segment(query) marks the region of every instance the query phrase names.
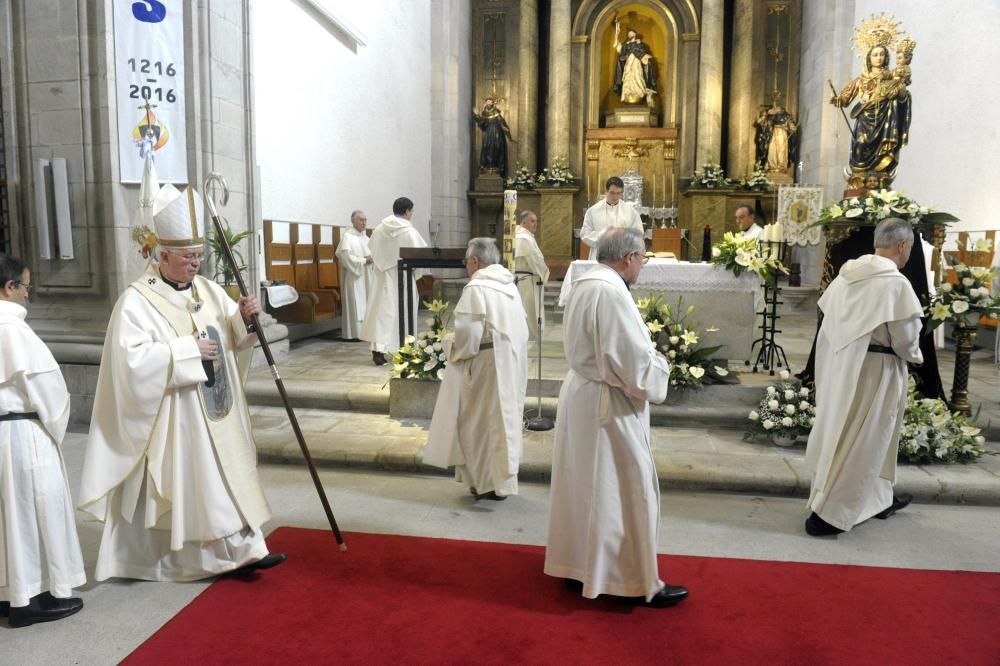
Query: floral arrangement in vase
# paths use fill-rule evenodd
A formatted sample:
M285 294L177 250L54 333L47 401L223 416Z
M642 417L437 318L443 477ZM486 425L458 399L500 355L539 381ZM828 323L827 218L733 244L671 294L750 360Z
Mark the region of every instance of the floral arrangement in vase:
M951 412L944 400L924 398L916 390L912 377L909 382L908 399L900 438L897 460L917 464L968 462L990 452L984 447L985 441L980 428L975 426L972 421L959 412Z
M890 216L902 218L912 223L925 222L944 226L959 219L954 216L919 204L898 191L882 189L877 191L873 190L864 195L845 198L824 208L820 213L820 218L816 225L823 225L845 220L867 225L873 225Z
M723 266L738 276L747 271L757 273L762 280L772 285L776 283L777 273L787 274L788 270L780 261L776 253L772 254L770 246L758 244L757 239L745 238L739 233L727 232L723 235L723 240L712 247L712 264Z
M537 174L528 170L523 161L519 160L516 163L516 169L513 175L506 180L506 184L507 188L519 191L526 191L534 189Z
M447 302L438 300L422 303L434 315L427 321L431 329L416 336L408 335L404 340L404 345L392 356L392 379L439 380L443 379L447 358L444 342L445 334L445 325L442 318L444 312L451 305Z
M691 182L691 187L698 188L724 188L730 184L721 166L717 164L707 163L702 165L701 169L695 171Z
M748 191L761 192L767 191L773 188L773 183L767 179L763 169L763 164L757 161L751 174L748 178L739 181L739 185L740 189Z
M670 388L676 390L697 389L707 382L721 382L729 374L727 369L711 362L710 357L722 346L697 347L702 335L687 321L694 311L694 306L683 307L683 298L674 306L664 304L661 296L651 295L637 300L637 306L648 329L655 346L671 363ZM717 328L707 328L704 333L716 332Z
M557 157L549 167L543 169L537 176L536 181L536 185L549 186L562 186L571 185L575 183L576 178L569 169L566 157Z
M805 436L809 434L815 419L815 405L809 389L802 386L800 382L791 380L789 371L785 370L779 374L779 381L767 388L756 409L749 412L748 418L750 422L743 439L752 439L761 435L769 437L778 445L791 445L800 436Z
M990 287L996 277L996 268L970 267L951 258L950 261L956 277L956 283L943 282L926 308L926 312L929 316L928 329L933 330L947 321L960 328L975 328L981 316L1000 317L1000 296L990 293Z

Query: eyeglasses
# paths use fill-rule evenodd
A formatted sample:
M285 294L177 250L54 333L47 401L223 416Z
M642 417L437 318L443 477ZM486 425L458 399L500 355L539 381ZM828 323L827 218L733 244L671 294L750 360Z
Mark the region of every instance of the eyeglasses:
M201 263L204 259L204 253L192 253L182 254L172 251L168 251L169 253L179 257L187 263L192 265L197 263Z
M25 291L30 294L32 287L33 286L29 283L17 282L14 283L15 288L18 287L24 287Z
M649 261L650 257L644 255L637 252L633 252L632 254L640 259L641 265L645 266Z

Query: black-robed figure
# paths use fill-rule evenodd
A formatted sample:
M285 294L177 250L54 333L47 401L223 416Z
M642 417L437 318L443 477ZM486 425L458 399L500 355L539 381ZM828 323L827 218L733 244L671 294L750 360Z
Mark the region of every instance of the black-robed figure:
M510 136L510 130L499 109L492 98L487 98L481 115L477 110L473 109L474 120L483 132L479 164L481 173L496 173L506 178L507 156L507 146L506 141Z
M618 53L615 72L614 91L624 101L635 103L640 100L634 98L645 98L650 91L656 92L656 82L657 74L655 61L649 48L641 39L635 30L627 30L627 40L623 43L617 43L617 26L615 48Z

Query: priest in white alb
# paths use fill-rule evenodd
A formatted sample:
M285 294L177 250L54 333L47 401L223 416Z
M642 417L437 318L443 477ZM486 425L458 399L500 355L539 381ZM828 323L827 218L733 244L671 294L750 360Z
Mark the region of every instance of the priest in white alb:
M371 288L373 259L369 246L369 239L365 232L367 218L362 210L354 210L351 215L351 227L343 230L336 254L340 268L340 279L342 299L342 330L341 337L347 340L355 340L359 338L362 325L366 316L368 295Z
M536 339L544 326L544 303L542 299L546 282L549 277L549 271L535 237L538 227L537 215L531 211L522 211L519 216L519 225L515 232L515 244L514 251L517 286L527 316L530 335L528 339Z
M255 297L244 297L235 303L218 284L198 275L205 252L203 201L191 187L182 192L166 184L152 201L156 235L148 240L158 259L121 294L111 315L102 356L81 485L80 508L105 523L94 578L120 577L160 581L190 581L236 570L245 573L278 565L286 556L268 552L262 528L271 515L258 475L256 456L244 386L255 338L247 324L260 307Z
M606 180L606 196L601 200L586 210L580 234L581 241L591 248L596 247L597 243L603 234L610 228L629 228L638 232L641 237L644 232L641 218L639 213L631 203L621 199L624 189L624 184L621 178L613 176Z
M9 626L16 628L61 619L79 611L84 606L81 599L72 597L73 588L87 583L69 487L60 448L70 415L70 397L60 368L49 349L25 321L32 274L21 260L0 253L0 616L9 616Z
M456 480L469 486L471 492L478 499L502 500L518 491L517 476L522 450L523 408L527 382L527 351L528 329L525 312L512 275L500 262L500 255L493 238L475 238L469 241L465 262L470 278L455 309L453 338L446 344L447 364L434 411L424 456L424 463L443 468L455 466Z
M360 338L371 343L372 358L375 365L386 364L386 353L394 353L400 347L399 328L398 262L401 248L416 248L427 247L427 243L412 224L413 202L405 197L400 197L393 202L393 215L386 217L373 231L369 244L373 259L373 281ZM412 282L411 287L414 297L411 306L415 315L418 304L416 285Z
M813 475L808 507L812 512L804 525L808 535L823 536L845 532L870 518L887 518L911 502L911 495L893 496L898 445L907 399L908 372L907 363L920 364L923 360L919 347L922 307L908 280L898 271L908 260L915 237L910 222L897 218L888 218L879 223L874 232L875 253L846 262L818 302L823 318L816 344L816 418L808 441L806 462Z
M564 311L564 348L570 368L559 392L551 482L551 501L544 573L565 579L567 586L592 599L602 594L636 598L654 607L672 606L688 596L684 587L665 584L659 577L657 558L660 490L650 442L649 402L663 402L668 391L670 368L668 360L656 350L629 290L645 262L643 237L633 230L617 229L606 232L596 246L599 265L575 280Z

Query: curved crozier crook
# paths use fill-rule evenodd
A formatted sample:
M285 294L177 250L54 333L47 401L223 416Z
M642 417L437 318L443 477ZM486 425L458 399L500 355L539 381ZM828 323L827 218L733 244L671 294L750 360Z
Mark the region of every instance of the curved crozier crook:
M225 207L229 199L229 189L225 178L218 172L211 172L205 179L203 187L204 196L213 217L217 217L217 212L215 198L214 194L216 190L216 186L221 187L222 193L219 203L220 207Z

